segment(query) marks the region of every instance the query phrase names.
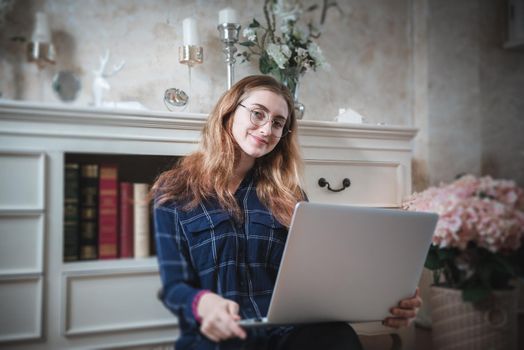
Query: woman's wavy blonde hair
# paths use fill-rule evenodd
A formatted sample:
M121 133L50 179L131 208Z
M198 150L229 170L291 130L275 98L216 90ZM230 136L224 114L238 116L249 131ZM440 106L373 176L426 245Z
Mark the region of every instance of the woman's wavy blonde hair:
M295 204L305 198L300 186L303 166L297 139L297 124L292 96L287 88L270 76L256 75L244 78L235 84L231 89L221 96L203 129L199 150L183 158L171 169L161 174L153 185L152 194L160 204L173 200L181 204L184 210L194 209L201 202L214 199L237 220L242 221L242 212L229 186L240 157L241 151L232 134L233 115L239 104L254 90L268 90L282 97L286 102L289 113L287 123L291 132L281 139L271 152L257 159L254 166L254 175L257 179L257 194L261 201L283 225L289 226Z

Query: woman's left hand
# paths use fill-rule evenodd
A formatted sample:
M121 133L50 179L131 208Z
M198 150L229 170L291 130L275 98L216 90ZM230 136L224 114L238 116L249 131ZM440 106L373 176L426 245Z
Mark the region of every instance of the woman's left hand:
M417 288L414 296L410 298L404 299L399 302L397 306L391 308L390 312L393 316L384 319L383 324L389 327L396 328L406 327L410 325L410 324L417 315L418 311L422 304L422 300L419 294L419 289Z

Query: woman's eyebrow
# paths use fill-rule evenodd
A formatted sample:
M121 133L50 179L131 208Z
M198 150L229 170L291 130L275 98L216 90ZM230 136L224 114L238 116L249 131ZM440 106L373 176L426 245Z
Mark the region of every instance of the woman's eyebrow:
M264 110L265 111L269 113L270 112L268 108L265 106L261 104L257 103L253 103L252 106L254 106ZM287 117L280 115L276 115L272 117L275 118L282 118L286 120L287 120Z

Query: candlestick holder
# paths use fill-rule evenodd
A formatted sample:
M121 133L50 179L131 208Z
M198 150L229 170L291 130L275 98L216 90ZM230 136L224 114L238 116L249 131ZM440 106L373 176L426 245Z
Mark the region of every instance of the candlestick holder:
M182 110L187 107L190 112L191 94L192 87L191 76L191 70L195 65L203 63L203 47L192 45L184 45L179 47L179 63L184 64L188 66L188 71L189 95L181 89L175 88L170 88L165 91L164 96L164 103L169 111L173 111L172 107L177 108L181 108Z
M44 80L43 69L48 65L54 65L56 62L56 54L53 43L48 42L30 41L27 46L27 58L29 62L35 63L38 69L37 76L38 74L38 98L40 101L44 101L45 79Z
M190 67L203 63L203 47L192 45L184 45L179 47L179 62L183 64L187 64L189 68Z
M36 63L39 68L43 68L47 64L55 64L56 53L55 52L54 47L52 43L44 42L36 42L32 41L28 43L27 50L27 55L28 61Z
M234 43L238 42L239 34L241 26L239 24L231 23L223 23L216 26L219 32L219 36L224 45L223 51L225 55L225 61L227 65L227 85L228 91L233 84L234 80L234 66L236 61L235 56L237 49Z

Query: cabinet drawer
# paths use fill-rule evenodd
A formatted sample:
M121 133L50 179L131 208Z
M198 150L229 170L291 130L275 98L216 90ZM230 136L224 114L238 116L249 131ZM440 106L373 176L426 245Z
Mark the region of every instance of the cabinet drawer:
M32 339L41 337L42 311L42 280L41 276L18 277L10 279L0 280L0 342L8 341Z
M64 281L66 297L64 301L65 321L65 335L73 335L150 328L175 324L176 319L162 304L157 298L157 293L161 285L157 271L148 271L146 272L136 272L92 274L65 275Z
M35 154L29 153L0 153L0 209L21 209L40 210L44 208L44 179L45 174L44 163L44 155L39 153Z
M44 235L43 214L37 214L33 215L29 214L16 215L0 214L0 221L0 257L0 274L33 273L39 273L43 272L42 264L43 258L43 239Z
M393 162L355 161L333 161L312 160L306 161L305 170L305 189L310 201L316 202L383 207L396 207L400 205L403 191L403 172L401 164ZM342 188L343 179L348 178L352 184L340 192L332 192L326 187L320 187L318 183L320 178L324 178L330 185L332 189Z

